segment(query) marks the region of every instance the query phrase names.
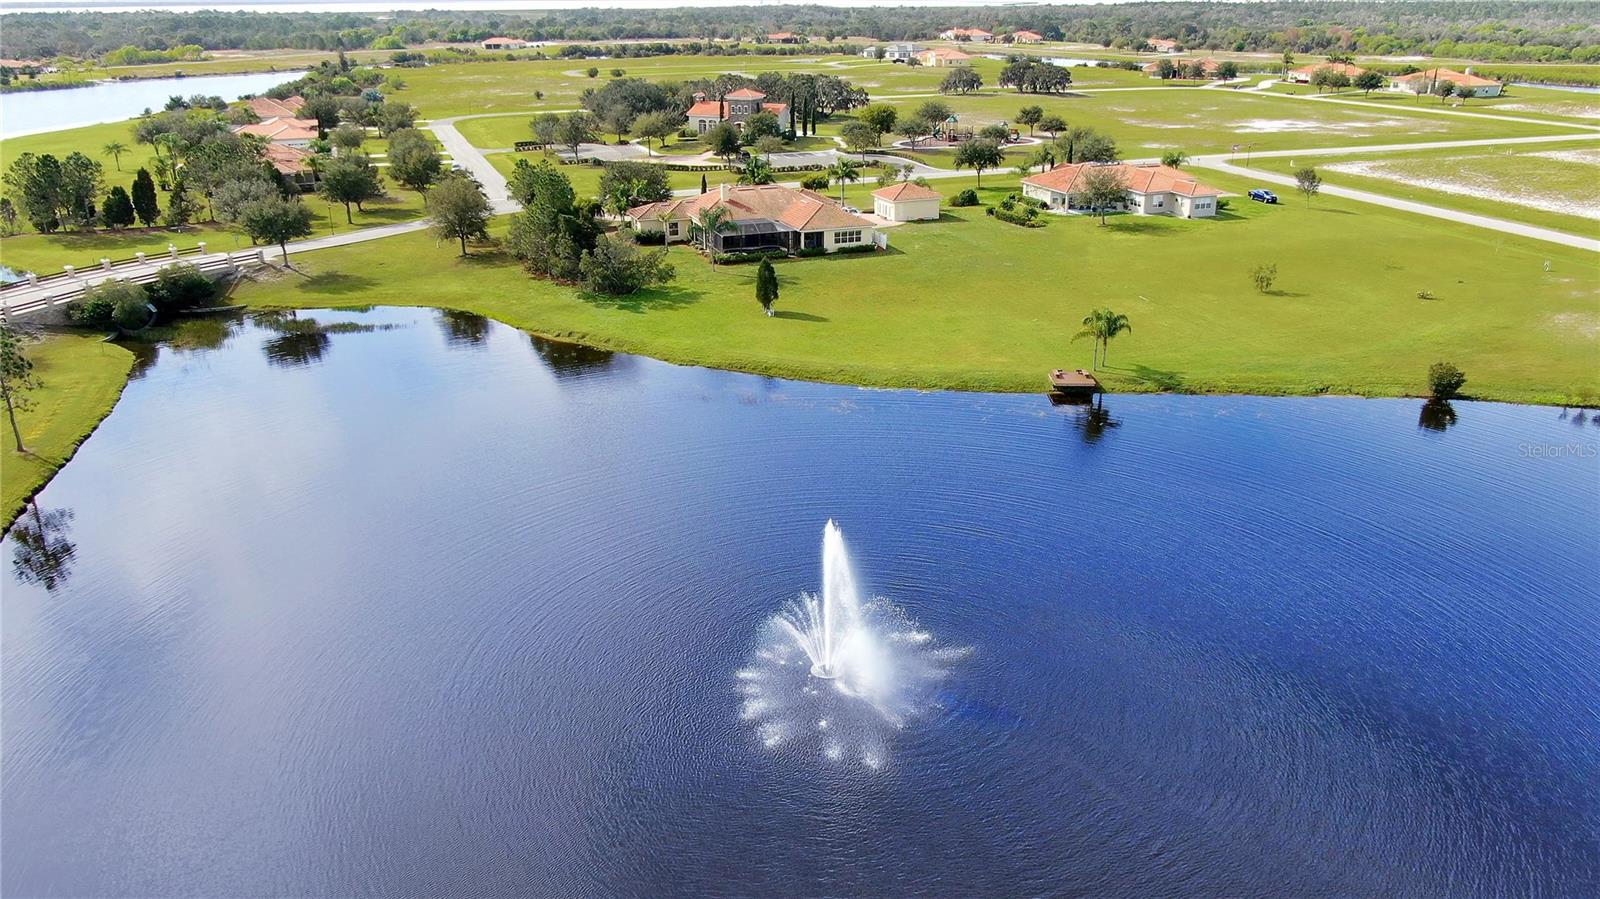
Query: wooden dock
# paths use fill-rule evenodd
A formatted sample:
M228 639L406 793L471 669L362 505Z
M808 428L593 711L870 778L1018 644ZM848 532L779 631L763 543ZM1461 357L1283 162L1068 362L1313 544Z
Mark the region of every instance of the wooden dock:
M1081 395L1090 395L1100 391L1100 386L1097 379L1091 374L1081 369L1071 371L1058 369L1050 372L1050 383L1053 390L1059 393Z

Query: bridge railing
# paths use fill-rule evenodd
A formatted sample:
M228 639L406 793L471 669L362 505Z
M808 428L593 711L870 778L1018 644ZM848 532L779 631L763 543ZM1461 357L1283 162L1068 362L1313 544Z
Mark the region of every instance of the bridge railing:
M94 285L80 280L68 285L64 283L59 291L51 291L41 297L23 302L0 306L0 317L8 318L27 315L58 306L74 302L82 298L89 287ZM266 262L265 248L228 254L194 263L194 267L203 274L214 275L238 270L244 264ZM103 283L110 280L121 280L135 284L146 284L156 281L160 271L146 271L118 279L112 278L104 279L94 283ZM100 268L85 274L99 273Z
M197 246L183 249L170 244L166 253L137 253L133 256L116 259L102 258L97 265L89 267L64 266L63 271L45 275L29 274L18 280L0 285L0 293L7 291L78 278L99 272L112 271L119 267L145 265L155 265L183 261L186 257L205 255L206 242L200 242Z

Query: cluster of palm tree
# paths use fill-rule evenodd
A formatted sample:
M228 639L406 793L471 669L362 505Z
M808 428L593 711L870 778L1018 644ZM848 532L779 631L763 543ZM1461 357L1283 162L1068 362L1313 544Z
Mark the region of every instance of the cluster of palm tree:
M838 184L840 191L840 203L845 204L845 184L859 182L862 175L862 168L859 162L839 156L833 164L825 172L831 180Z
M1087 338L1093 340L1095 351L1091 368L1096 369L1106 360L1109 342L1121 333L1131 333L1131 326L1128 316L1103 307L1096 309L1082 320L1083 327L1073 337L1074 341Z

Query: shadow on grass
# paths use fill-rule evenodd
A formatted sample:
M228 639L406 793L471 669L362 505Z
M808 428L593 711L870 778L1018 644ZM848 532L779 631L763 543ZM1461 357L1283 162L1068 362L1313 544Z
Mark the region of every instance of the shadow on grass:
M807 322L814 322L823 323L831 321L828 317L813 314L786 310L779 310L774 313L775 318Z
M1315 212L1342 215L1354 215L1356 214L1353 210L1324 207L1312 207L1311 211Z
M1275 288L1263 292L1265 295L1286 298L1302 298L1308 295L1304 292L1292 291Z
M1164 234L1177 233L1171 226L1170 222L1159 221L1151 217L1137 217L1129 216L1109 219L1103 227L1107 230L1122 234L1133 234L1137 235L1152 234Z
M1163 392L1182 392L1185 386L1185 382L1181 372L1158 369L1143 365L1128 367L1105 365L1105 369L1127 375L1145 382Z
M703 292L679 287L661 287L641 291L627 296L611 296L584 291L579 292L578 297L584 302L598 308L640 313L682 309L697 303L704 296Z
M375 286L377 282L373 279L366 276L335 271L304 275L305 280L301 286L302 290L313 293L331 295L346 295L369 289Z

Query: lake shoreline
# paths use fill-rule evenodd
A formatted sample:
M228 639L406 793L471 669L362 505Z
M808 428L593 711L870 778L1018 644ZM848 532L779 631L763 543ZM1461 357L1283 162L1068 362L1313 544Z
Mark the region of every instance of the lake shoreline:
M477 310L436 304L385 302L381 306L420 308L477 315L540 339L587 349L623 353L678 366L877 391L1014 395L1034 394L1047 399L1051 394L1046 383L1046 372L1040 372L1036 383L997 374L988 376L879 378L849 377L838 371L802 366L720 358L713 353L675 353L629 341L618 341L515 322ZM1312 390L1281 386L1199 382L1185 384L1181 390L1163 389L1157 385L1138 386L1099 369L1105 395L1160 394L1202 397L1314 398L1429 401L1428 395L1380 386L1341 385L1344 389ZM8 498L2 531L8 530L33 496L38 495L115 408L115 399L95 416L84 418L71 450L13 503ZM1463 403L1495 403L1553 408L1592 408L1580 402L1567 401L1554 397L1534 399L1494 394L1468 394L1450 400ZM308 309L354 310L373 307L364 303L339 304L324 297L315 307L247 303L243 316L279 311L304 311ZM167 342L166 336L150 341L109 341L113 345L131 350L137 357L140 347L155 348ZM131 380L134 367L130 363L117 390L118 398Z

